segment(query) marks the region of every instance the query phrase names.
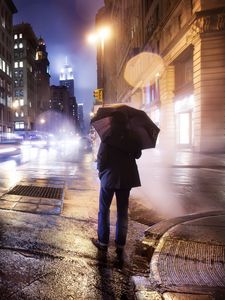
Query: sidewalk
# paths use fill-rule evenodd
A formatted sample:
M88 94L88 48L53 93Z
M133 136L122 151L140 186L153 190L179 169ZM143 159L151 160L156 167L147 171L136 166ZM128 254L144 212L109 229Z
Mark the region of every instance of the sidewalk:
M151 227L146 231L144 240L142 241L145 254L150 262L149 269L149 277L134 276L133 281L136 292L136 299L147 299L152 300L156 299L169 300L196 300L200 299L204 300L221 299L225 299L225 270L224 266L225 262L225 238L224 234L225 226L225 211L197 214L189 215L161 222Z
M206 300L225 299L225 238L224 234L225 226L225 210L220 211L221 210L190 214L162 221L148 228L145 232L145 237L142 241L142 252L149 262L149 276L133 276L133 282L136 293L136 300ZM222 187L224 191L217 191L222 193L221 198L225 201L223 194L225 190L225 181L223 181L225 170L225 154L203 154L184 152L178 152L174 157L164 160L155 152L151 165L152 179L157 168L160 168L159 173L166 169L177 169L177 180L190 189L190 179L185 179L183 170L186 169L190 177L194 169L199 169L201 176L206 173L201 173L200 169L224 173L217 173L223 175L221 181L217 182L215 177L212 182L207 182L204 188L206 197L216 196L215 191L208 193L209 188L214 184L217 189ZM160 190L167 189L167 182L164 182ZM204 178L200 182L193 182L192 184L204 183ZM154 187L160 188L155 180ZM199 186L194 188L199 191ZM184 189L183 193L189 191ZM143 165L147 170L147 165ZM199 193L194 194L199 197ZM182 172L178 171L182 168ZM202 192L204 196L204 190Z
M58 208L62 206L51 199L52 206L37 197L23 196L10 197L5 195L1 196L1 200L4 205L0 211L0 300L69 300L78 299L82 300L107 299L133 299L134 292L131 287L130 278L133 271L132 263L137 242L142 238L147 226L130 220L129 225L126 253L126 263L122 269L117 263L114 243L115 235L116 208L114 202L111 209L111 230L109 250L107 256L103 257L92 244L91 238L97 237L98 200L99 190L99 183L95 166L90 157L86 156L85 161L77 165L57 162L55 169L50 165L39 172L34 164L30 166L21 165L19 170L28 176L20 182L27 185L55 187L60 183L64 182L63 207L60 214Z
M71 164L41 173L42 178L49 178L55 186L59 180L65 181L65 190L63 202L63 208L60 215L54 213L56 206L43 204L42 200L37 203L34 199L22 197L7 200L15 209L23 201L22 210L0 209L0 252L1 256L0 265L0 299L50 300L95 299L131 299L135 291L136 300L205 300L224 299L224 259L224 223L224 212L211 212L207 214L190 215L161 222L150 227L130 219L127 246L127 260L130 264L122 270L114 266L115 255L114 238L116 214L115 202L111 210L111 242L106 262L101 258L91 243L91 238L96 236L98 207L99 182L97 178L96 165L87 159L76 172ZM190 168L194 167L223 166L224 155L192 155L184 153L178 154L176 162L173 166ZM53 213L39 214L40 204L46 209L50 209ZM157 169L161 164L160 160L153 160L153 164ZM25 210L35 206L35 214ZM131 274L134 289L130 290L130 278ZM142 248L140 253L139 241L142 241ZM32 182L31 173L26 173ZM147 264L146 257L151 264Z

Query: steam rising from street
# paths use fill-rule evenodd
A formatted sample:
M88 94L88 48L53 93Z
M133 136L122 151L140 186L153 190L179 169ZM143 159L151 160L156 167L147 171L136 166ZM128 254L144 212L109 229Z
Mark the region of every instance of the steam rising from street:
M142 156L137 162L139 168L142 186L131 193L135 196L141 197L142 204L148 208L150 208L154 211L165 217L173 217L177 216L182 215L184 211L180 202L178 198L175 194L171 182L171 175L172 170L171 167L172 163L173 155L163 155L163 153L156 149L150 149L142 151Z

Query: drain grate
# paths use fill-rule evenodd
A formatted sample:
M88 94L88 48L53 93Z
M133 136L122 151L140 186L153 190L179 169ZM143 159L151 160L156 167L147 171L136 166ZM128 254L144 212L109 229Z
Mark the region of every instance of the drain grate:
M58 199L62 199L63 193L63 189L61 188L45 187L35 186L17 185L6 194L17 195L25 196L36 197L45 198Z

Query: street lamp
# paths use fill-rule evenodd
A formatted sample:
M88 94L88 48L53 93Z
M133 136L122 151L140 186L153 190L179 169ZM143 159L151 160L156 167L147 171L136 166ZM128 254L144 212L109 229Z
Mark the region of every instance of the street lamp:
M111 34L111 28L107 26L102 26L104 27L100 27L93 33L89 34L88 38L88 42L92 44L96 44L96 45L100 44L101 56L100 65L100 69L101 83L103 91L102 106L104 106L104 67L105 45L105 41L110 38Z

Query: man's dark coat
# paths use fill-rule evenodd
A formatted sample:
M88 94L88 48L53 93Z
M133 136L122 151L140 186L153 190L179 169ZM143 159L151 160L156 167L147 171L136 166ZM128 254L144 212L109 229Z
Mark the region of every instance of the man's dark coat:
M135 159L141 157L141 150L136 153L129 153L121 150L117 148L102 142L100 145L97 157L97 168L99 172L99 177L101 181L101 186L105 188L114 189L131 189L132 187L136 187L141 185L138 171Z

